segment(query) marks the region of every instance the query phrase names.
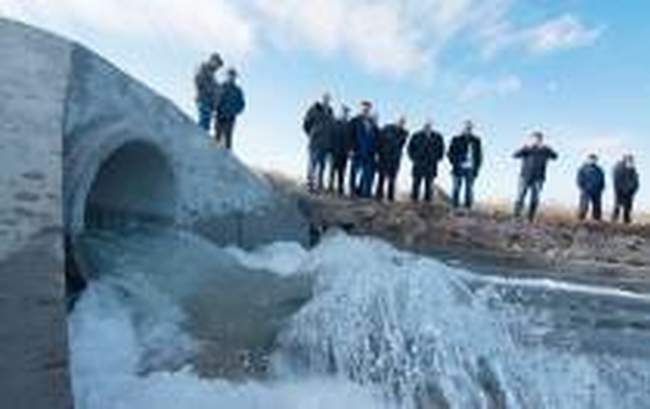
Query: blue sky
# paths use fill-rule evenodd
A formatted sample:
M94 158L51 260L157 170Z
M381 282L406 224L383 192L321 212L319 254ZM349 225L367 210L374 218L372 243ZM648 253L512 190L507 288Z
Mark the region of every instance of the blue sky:
M406 114L413 129L430 117L448 139L457 131L465 117L474 119L486 146L487 162L477 186L481 200L510 201L516 189L518 165L510 156L531 130L543 130L562 158L551 166L544 196L547 202L573 206L577 200L574 181L575 169L590 150L600 153L607 171L623 152L635 152L642 178L639 206L650 211L650 172L650 29L650 4L642 1L524 0L199 0L188 2L172 0L2 0L0 14L37 25L84 42L194 115L191 75L199 62L213 49L220 50L228 62L239 69L249 105L238 126L235 144L239 156L250 165L301 177L305 167L305 138L300 128L303 111L324 91L331 91L335 99L354 106L362 97L376 101L381 121L393 121L398 114ZM446 163L439 181L444 188L450 186ZM408 170L402 170L402 184L408 183Z

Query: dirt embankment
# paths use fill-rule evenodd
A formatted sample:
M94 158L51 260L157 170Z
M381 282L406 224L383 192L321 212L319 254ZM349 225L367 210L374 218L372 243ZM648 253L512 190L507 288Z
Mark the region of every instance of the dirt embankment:
M513 276L561 278L584 283L609 285L641 292L650 292L650 225L623 226L606 223L576 223L571 216L554 214L543 217L533 224L513 219L510 214L499 210L483 209L469 213L454 212L448 205L440 191L437 205L415 204L409 202L385 203L369 200L341 198L331 195L309 195L290 181L273 179L273 184L295 196L299 201L304 213L316 229L322 231L336 226L356 235L369 235L384 239L403 249L436 256L450 262L464 264L486 272Z

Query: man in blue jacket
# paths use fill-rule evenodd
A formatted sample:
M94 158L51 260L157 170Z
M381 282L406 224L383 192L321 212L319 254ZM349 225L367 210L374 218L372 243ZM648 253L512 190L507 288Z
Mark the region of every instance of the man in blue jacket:
M379 131L376 122L371 115L372 105L368 100L361 103L361 113L351 120L351 125L354 138L354 144L352 162L349 180L351 194L366 198L371 196L376 168L376 152L378 135Z
M483 157L481 139L473 133L474 124L470 121L466 121L463 132L452 139L447 156L452 166L453 189L452 200L454 208L460 207L460 196L461 190L464 184L464 206L468 209L472 208L474 201L474 184L482 165Z
M220 87L220 94L216 106L215 138L218 144L225 138L225 146L229 151L232 147L232 137L237 116L242 113L245 107L245 102L242 90L236 83L237 77L237 73L235 69L231 68L227 71L227 79L224 84Z
M531 143L518 150L513 156L517 159L521 159L522 163L519 181L519 186L517 198L515 205L515 217L520 219L526 197L530 191L530 202L528 212L528 221L533 222L538 208L540 196L546 177L546 171L548 160L556 160L558 156L554 150L544 144L544 135L540 132L536 132L532 134L532 139Z
M605 188L605 175L603 170L598 164L598 158L596 154L590 154L585 162L578 171L577 182L580 191L579 214L578 214L580 221L585 219L591 206L592 216L593 220L600 221L602 218L602 195Z

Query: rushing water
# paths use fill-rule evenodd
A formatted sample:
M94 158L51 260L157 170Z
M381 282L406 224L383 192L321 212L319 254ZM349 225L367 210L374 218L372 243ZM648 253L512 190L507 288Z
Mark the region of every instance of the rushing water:
M380 241L336 234L326 238L317 248L307 251L292 243L277 243L250 253L236 248L221 249L189 234L138 229L119 233L98 232L83 239L86 269L98 275L77 304L69 320L73 384L78 409L277 408L549 408L647 408L650 401L650 299L614 290L535 280L517 281L480 276L422 257L399 251Z

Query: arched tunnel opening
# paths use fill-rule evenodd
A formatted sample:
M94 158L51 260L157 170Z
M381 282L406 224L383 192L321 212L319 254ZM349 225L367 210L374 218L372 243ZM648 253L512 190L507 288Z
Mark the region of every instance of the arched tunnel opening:
M170 161L158 147L148 142L135 141L123 145L110 154L99 166L83 203L83 230L82 234L95 230L115 230L130 226L151 225L163 226L172 224L175 219L177 196L176 180ZM86 288L86 280L93 264L86 256L84 246L72 237L66 237L66 290L68 301L68 307L72 308L78 296Z
M125 222L140 222L166 224L173 222L176 203L176 193L174 173L168 160L156 145L144 142L130 142L117 149L102 163L87 196L84 208L84 228L88 229L120 227Z

